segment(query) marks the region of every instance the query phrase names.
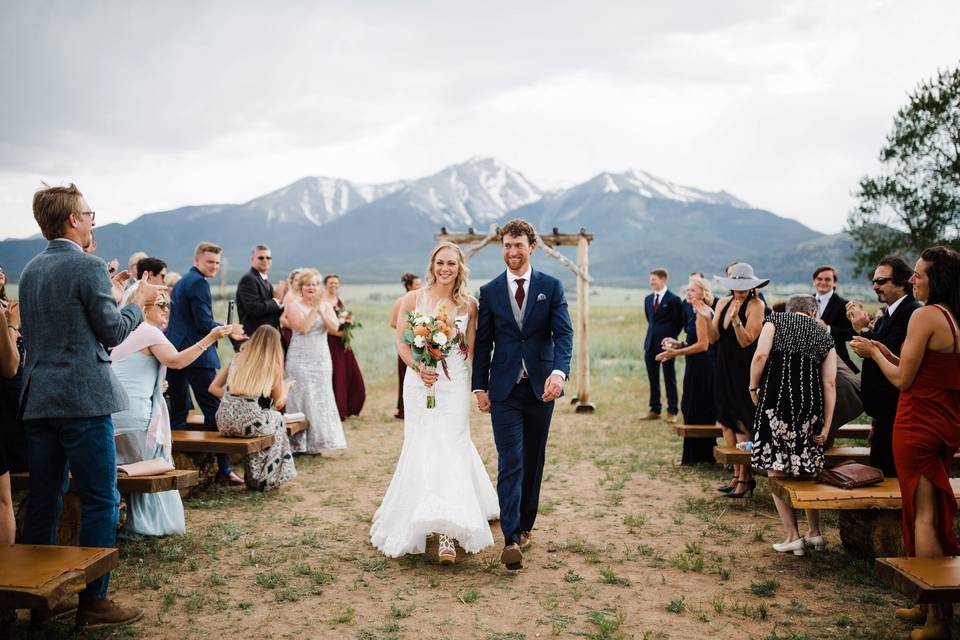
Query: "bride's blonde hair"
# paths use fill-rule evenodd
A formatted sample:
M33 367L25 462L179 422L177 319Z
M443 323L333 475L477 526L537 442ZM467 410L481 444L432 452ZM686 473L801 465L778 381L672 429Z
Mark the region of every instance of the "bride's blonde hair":
M462 251L458 245L448 242L441 242L433 251L430 256L427 273L425 279L428 286L436 283L436 276L434 272L435 261L438 254L445 249L450 249L455 252L458 264L458 271L451 294L451 299L455 305L459 308L465 304L469 298L468 282L469 270L465 262L465 258Z

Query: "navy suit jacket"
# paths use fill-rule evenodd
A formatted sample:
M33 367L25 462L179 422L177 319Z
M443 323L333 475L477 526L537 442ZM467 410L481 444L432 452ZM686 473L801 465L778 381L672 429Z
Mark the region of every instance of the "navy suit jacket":
M659 304L656 315L653 311L653 305L654 293L649 294L645 299L644 309L648 325L644 341L644 350L656 354L661 351L660 345L662 340L667 337L676 338L679 334L684 324L682 304L681 298L668 289Z
M505 401L510 394L520 375L522 363L525 363L532 388L538 399L543 395L545 381L554 370L562 371L569 378L573 331L562 284L557 278L532 270L528 289L522 329L517 325L510 302L508 280L505 272L480 288L478 319L474 350L472 381L472 389L488 391L491 401Z
M191 346L209 334L213 328L222 325L214 321L212 313L212 299L210 285L196 267L192 267L175 286L172 292L170 302L170 319L165 335L179 351ZM200 357L188 366L194 368L220 368L220 362L215 344L204 351Z

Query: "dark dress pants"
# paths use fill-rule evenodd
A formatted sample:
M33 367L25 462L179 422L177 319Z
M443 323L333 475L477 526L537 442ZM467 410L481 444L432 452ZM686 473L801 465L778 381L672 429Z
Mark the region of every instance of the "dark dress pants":
M674 359L660 364L655 358L659 351L645 351L645 362L650 388L650 410L656 413L661 413L662 408L659 377L661 365L663 369L665 388L667 400L667 410L669 414L677 415L678 411L678 394Z
M878 416L874 418L874 425L873 434L870 445L870 466L881 469L885 477L897 477L893 451L893 425L896 413Z
M522 379L514 388L505 401L491 402L491 415L495 441L499 457L498 468L497 489L500 508L500 523L506 544L519 543L520 533L532 530L537 515L547 439L555 402L545 403L535 395L528 379Z
M191 406L189 391L192 390L204 417L203 430L217 432L216 413L220 403L219 399L209 393L208 388L216 375L216 370L212 368L189 367L181 370L168 369L166 378L168 383L168 395L170 399L171 419L172 429L184 429ZM219 472L223 475L229 475L232 470L229 456L225 454L217 454Z

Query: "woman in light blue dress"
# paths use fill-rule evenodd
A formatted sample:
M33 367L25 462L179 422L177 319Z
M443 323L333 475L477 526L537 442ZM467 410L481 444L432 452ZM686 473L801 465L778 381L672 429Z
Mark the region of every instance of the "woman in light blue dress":
M115 435L117 465L163 458L172 465L172 448L169 416L162 394L167 368L183 368L198 358L205 349L215 345L220 338L230 333L232 326L218 327L196 344L178 352L161 330L168 320L167 302L161 295L156 302L143 308L145 321L111 352L112 369L129 397L129 409L112 415ZM184 511L179 491L133 494L129 495L127 515L123 531L129 535L160 536L185 533Z

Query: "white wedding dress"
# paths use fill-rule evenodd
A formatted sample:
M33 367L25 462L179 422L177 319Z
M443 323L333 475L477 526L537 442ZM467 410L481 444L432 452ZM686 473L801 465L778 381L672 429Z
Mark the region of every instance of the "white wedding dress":
M410 370L405 377L403 394L405 413L403 444L394 474L381 504L374 516L370 533L372 544L388 557L424 553L427 535L435 532L453 537L466 552L474 553L495 543L488 522L499 517L498 499L486 469L470 436L469 418L471 394L466 360L455 348L447 358L450 380L439 367L440 378L436 385L436 408L426 409L427 389L414 371ZM468 315L457 316L456 322L465 332Z

